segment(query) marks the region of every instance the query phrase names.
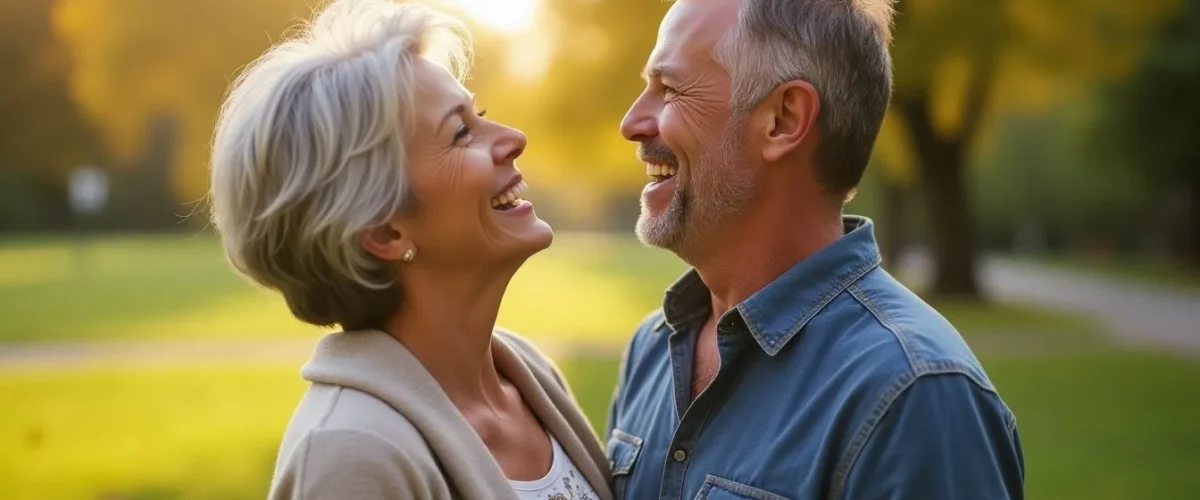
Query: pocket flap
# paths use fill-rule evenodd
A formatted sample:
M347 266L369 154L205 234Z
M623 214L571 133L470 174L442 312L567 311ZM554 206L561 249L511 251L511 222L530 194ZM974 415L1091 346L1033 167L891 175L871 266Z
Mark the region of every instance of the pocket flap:
M607 443L606 453L609 459L613 475L621 475L630 473L640 453L643 442L641 438L630 434L618 429L614 429Z
M704 483L695 500L787 500L785 497L763 490L713 475L707 475Z

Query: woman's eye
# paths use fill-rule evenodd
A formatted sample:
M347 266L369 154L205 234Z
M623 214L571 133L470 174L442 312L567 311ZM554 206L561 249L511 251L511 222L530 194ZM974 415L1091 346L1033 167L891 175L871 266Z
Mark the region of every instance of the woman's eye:
M485 116L487 111L486 109L482 109L476 113L478 117L483 117Z
M457 144L466 138L470 138L472 130L470 126L463 124L456 130L453 143Z

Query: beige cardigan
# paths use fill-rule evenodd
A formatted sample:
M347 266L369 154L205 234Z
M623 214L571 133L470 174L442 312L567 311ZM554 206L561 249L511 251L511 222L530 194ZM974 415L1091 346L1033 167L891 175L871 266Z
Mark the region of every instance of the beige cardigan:
M309 363L302 370L302 377L312 383L293 416L284 435L269 496L271 500L382 499L518 499L489 450L419 361L399 341L380 331L331 333L320 340ZM554 436L602 500L613 499L609 487L609 465L595 435L553 363L523 339L504 331L493 336L492 349L497 369L516 386L544 427Z

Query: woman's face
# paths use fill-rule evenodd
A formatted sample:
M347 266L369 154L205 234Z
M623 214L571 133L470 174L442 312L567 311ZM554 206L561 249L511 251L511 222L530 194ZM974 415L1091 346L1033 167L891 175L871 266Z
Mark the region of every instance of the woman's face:
M417 261L459 267L463 264L519 262L550 245L552 238L551 226L538 218L531 203L522 198L527 187L514 161L523 153L527 140L521 131L484 119L476 108L473 97L444 67L426 59L418 59L415 69L416 85L415 128L407 143L409 168L408 174L415 210L393 221L400 237L415 249Z

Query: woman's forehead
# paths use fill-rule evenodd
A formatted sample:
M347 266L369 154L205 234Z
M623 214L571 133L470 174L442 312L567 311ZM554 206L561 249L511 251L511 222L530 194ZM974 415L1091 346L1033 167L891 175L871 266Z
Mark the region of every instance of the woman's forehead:
M414 68L416 91L417 116L421 126L437 128L448 113L460 106L470 106L473 99L472 94L443 66L433 61L423 58L419 58Z

